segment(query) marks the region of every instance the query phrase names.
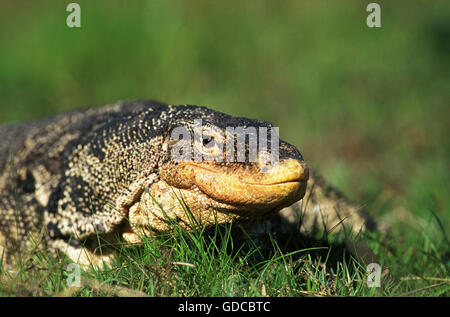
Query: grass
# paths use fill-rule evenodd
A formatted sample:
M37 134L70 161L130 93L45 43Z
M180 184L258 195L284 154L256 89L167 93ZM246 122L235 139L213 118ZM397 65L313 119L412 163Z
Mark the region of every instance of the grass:
M202 229L188 232L176 225L171 233L154 237L143 237L143 245L139 247L120 245L116 247L115 260L110 267L100 269L92 268L87 272L82 272L81 287L67 287L66 282L71 272L68 268L70 261L64 257L55 257L44 250L37 249L31 257L21 256L22 260L15 272L1 272L3 280L0 289L0 295L5 296L145 296L324 296L351 295L372 295L378 293L376 288L369 289L365 283L366 273L356 260L347 256L349 262L328 262L334 248L325 246L302 249L291 252L282 251L276 239L271 237L263 244L252 238L236 241L231 234L232 224L224 227L217 226L212 235L205 235ZM324 258L313 253L318 251L323 251Z
M64 255L58 256L51 254L38 242L32 251L16 250L15 255L17 263L13 269L0 269L0 296L169 296L173 297L210 296L214 297L233 296L281 297L292 296L399 296L420 295L447 296L450 290L450 279L440 277L447 275L446 264L442 262L439 246L424 237L425 247L416 254L388 254L391 250L375 232L362 238L371 241L371 247L376 247L384 268L381 277L381 287L370 287L367 282L370 273L362 262L352 254L339 237L329 238L327 231L316 237L303 237L296 230L274 233L249 233L243 228L232 223L224 225L216 224L212 230L199 226L188 207L181 198L180 203L191 220L192 230L187 230L171 219L167 219L171 229L169 233L141 237L142 244L138 246L125 243L110 244L97 237L100 244L113 250L114 260L104 267L91 267L85 272L80 269L80 284L75 286L67 284L74 279L70 262ZM436 271L436 276L411 275L399 276L400 271L390 265L392 257L398 259L402 256L406 263L412 260L428 261L428 272ZM310 247L299 248L302 244ZM379 249L388 250L383 253Z
M82 272L81 279L81 287L66 287L70 272L68 268L70 261L64 257L55 257L44 250L36 252L32 258L21 263L16 273L2 272L0 296L257 296L421 296L446 296L450 290L449 279L440 277L442 272L435 276L396 275L395 269L391 272L393 277L382 280L383 288L369 288L366 283L368 274L363 266L342 248L335 250L333 246L325 244L320 247L312 247L291 252L283 252L271 236L271 250L267 245L255 247L255 240L233 241L229 227L216 232L223 232L223 236L206 236L176 230L170 235L147 238L141 247L117 246L115 262L109 267ZM427 249L419 259L409 255L404 260L423 260L436 251L430 253ZM432 259L436 273L442 265L436 264L437 259ZM436 249L436 245L431 244L427 247Z
M367 290L360 281L367 272L332 242L306 239L303 248L328 247L325 251L311 251L280 257L295 250L283 249L277 237L265 244L270 249L262 256L233 242L234 252L221 254L222 242L185 236L186 241L165 237L149 241L141 248L125 248L117 253L137 258L135 263L123 256L124 268L117 267L104 271L86 273L86 277L110 285L121 286L153 295L194 295L318 295L449 296L450 244L449 130L450 124L449 64L450 4L446 1L378 1L382 9L382 28L367 29L365 3L354 0L344 4L329 0L311 2L293 1L224 2L136 1L78 1L82 10L82 29L65 28L65 3L50 0L39 4L4 0L0 4L0 123L30 120L84 106L99 105L120 100L152 98L171 103L206 105L223 112L270 121L280 128L281 138L297 146L307 162L322 173L327 180L364 206L387 230L368 235L366 239L395 280L382 291ZM33 263L24 257L18 275L2 274L1 295L54 295L64 291L67 260L53 257L42 249ZM87 296L112 294L91 284L73 295ZM161 276L157 283L150 281L154 271ZM214 259L205 260L211 250L215 250ZM188 262L196 267L172 263ZM330 244L333 250L326 262Z

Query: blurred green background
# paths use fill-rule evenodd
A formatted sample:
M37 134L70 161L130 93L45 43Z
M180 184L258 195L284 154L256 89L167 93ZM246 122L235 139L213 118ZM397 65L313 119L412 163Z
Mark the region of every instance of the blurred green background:
M450 117L450 1L377 1L381 6L381 28L367 28L366 23L368 1L141 1L75 1L81 5L81 28L67 28L66 23L68 1L2 1L0 8L0 123L30 120L80 107L100 105L117 101L149 98L173 104L198 104L232 114L267 120L280 127L281 137L299 148L307 161L351 198L361 203L376 217L396 226L398 231L427 230L430 235L441 235L442 228L448 230L450 223L449 197ZM433 218L437 215L442 224Z

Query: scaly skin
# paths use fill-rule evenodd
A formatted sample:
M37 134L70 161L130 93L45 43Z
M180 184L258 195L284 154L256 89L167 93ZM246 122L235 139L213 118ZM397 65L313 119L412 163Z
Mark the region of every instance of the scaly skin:
M109 259L94 252L98 235L108 240L117 233L129 242L139 242L141 234L148 235L150 231L163 232L170 230L169 222L174 221L189 230L195 225L212 226L216 223L238 222L248 225L270 219L285 207L292 206L279 214L289 221L298 211L298 202L305 195L310 203L302 204L303 216L329 215L321 218L322 225L339 223L337 209L359 230L363 229L366 219L356 206L351 204L316 178L310 179L311 186L307 189L309 170L298 149L283 141L279 140L279 160L276 164L267 158L266 152L258 151L256 160L250 160L249 142L245 143L245 161L237 162L237 148L230 156L219 148L227 134L226 127L261 127L272 128L271 124L263 121L234 117L202 107L192 106L170 106L150 101L119 103L97 108L73 112L31 123L0 127L0 244L7 249L27 246L40 239L52 250L60 250L82 265L96 264ZM185 140L192 158L177 162L172 156L174 146L179 145L172 137L173 129L182 126L195 135L195 119L202 119L202 139ZM222 160L194 160L196 152L206 157L221 157ZM181 197L191 213L180 202ZM313 222L304 220L312 228Z

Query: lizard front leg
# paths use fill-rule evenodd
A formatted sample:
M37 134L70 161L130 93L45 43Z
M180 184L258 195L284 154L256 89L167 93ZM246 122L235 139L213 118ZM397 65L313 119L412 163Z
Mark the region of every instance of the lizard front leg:
M93 251L88 248L81 245L73 245L66 241L61 239L56 239L58 240L53 240L48 243L49 247L53 249L53 250L57 250L65 254L69 259L75 263L80 265L83 270L87 271L90 267L99 268L104 268L106 265L110 267L113 259L113 253L101 254L97 254Z

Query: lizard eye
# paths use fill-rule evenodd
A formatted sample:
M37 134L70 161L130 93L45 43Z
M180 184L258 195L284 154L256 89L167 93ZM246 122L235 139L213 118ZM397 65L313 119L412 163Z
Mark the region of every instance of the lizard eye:
M215 131L211 129L203 129L201 136L197 139L195 139L194 145L197 149L197 150L203 154L203 159L207 161L217 160L221 160L223 155L223 140L222 142L223 137L220 135L220 131Z
M214 148L216 144L215 140L213 136L204 136L202 140L202 144L204 148L209 149Z

